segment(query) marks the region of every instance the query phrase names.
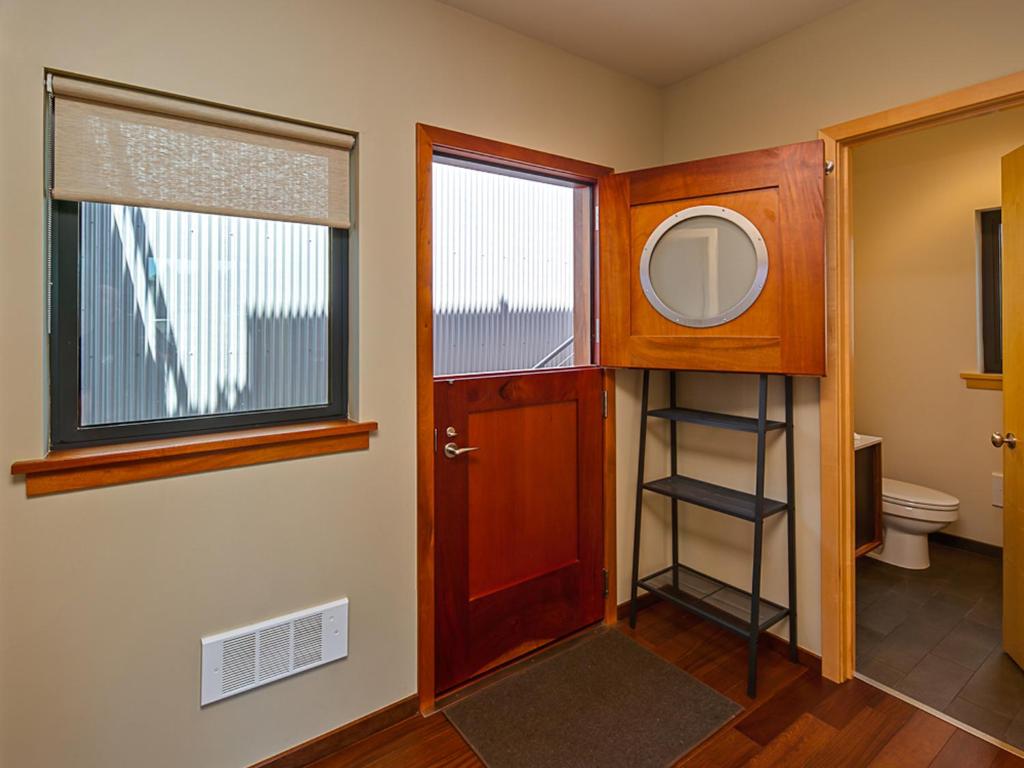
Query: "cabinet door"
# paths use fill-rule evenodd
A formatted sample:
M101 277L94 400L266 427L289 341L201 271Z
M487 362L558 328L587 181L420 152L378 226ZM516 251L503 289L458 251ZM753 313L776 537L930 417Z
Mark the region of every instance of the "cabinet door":
M600 291L599 359L603 366L825 375L825 282L823 190L824 158L822 141L815 141L608 176L599 181Z

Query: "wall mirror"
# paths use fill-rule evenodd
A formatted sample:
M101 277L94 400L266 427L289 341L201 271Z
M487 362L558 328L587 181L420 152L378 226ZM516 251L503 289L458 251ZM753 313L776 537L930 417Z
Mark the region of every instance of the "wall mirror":
M640 278L642 289L649 302L661 315L678 324L690 327L710 327L727 323L745 312L756 300L764 287L768 270L768 259L764 238L752 222L737 211L717 206L695 206L678 212L664 220L650 235L641 255Z

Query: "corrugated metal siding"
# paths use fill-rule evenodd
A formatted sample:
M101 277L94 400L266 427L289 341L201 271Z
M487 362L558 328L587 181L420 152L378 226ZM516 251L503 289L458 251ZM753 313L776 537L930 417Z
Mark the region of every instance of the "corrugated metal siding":
M572 343L548 360L548 357L573 336L573 190L563 186L436 162L433 166L433 253L434 365L435 375L529 369L543 363L545 368L573 364Z
M322 404L327 401L328 367L329 231L328 227L83 202L81 212L80 285L82 425L95 425Z

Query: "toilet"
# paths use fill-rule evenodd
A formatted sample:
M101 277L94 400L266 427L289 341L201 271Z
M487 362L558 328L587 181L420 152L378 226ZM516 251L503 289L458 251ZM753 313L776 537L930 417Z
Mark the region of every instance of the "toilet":
M931 488L889 478L882 478L882 512L883 546L868 554L874 558L898 567L919 570L928 568L930 564L928 544L928 534L940 530L958 519L959 501L956 497Z

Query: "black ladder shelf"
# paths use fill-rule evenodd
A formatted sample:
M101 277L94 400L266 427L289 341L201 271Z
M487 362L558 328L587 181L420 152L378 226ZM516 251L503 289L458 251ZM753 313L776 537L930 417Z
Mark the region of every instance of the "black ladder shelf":
M760 633L789 616L789 650L792 661L797 660L794 470L793 396L792 377L784 375L785 397L785 421L774 421L767 418L768 392L768 374L759 375L758 417L745 417L676 407L676 372L669 371L669 408L649 409L650 370L643 370L643 381L631 589L630 626L636 626L638 588L679 606L748 639L748 696L756 698L757 678L757 646ZM743 590L679 563L678 502L690 503L753 523L753 562L750 592ZM681 422L757 434L755 494L746 493L678 474L678 426ZM643 577L639 576L639 554L644 491L671 497L672 565ZM780 513L786 513L788 562L788 608L760 597L764 519ZM649 417L670 420L671 476L644 482L647 427ZM787 501L769 499L764 494L767 434L772 431L785 431L786 448Z

